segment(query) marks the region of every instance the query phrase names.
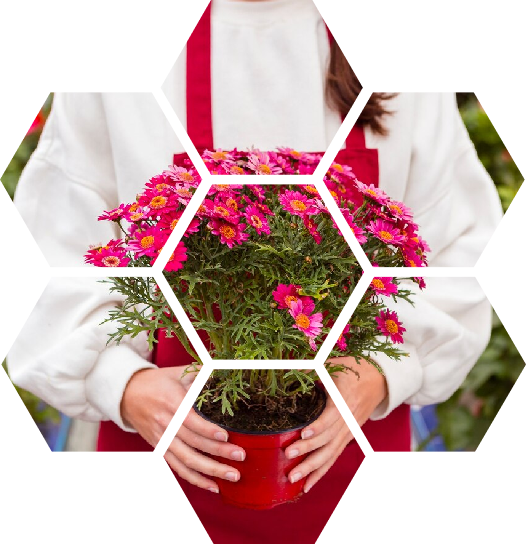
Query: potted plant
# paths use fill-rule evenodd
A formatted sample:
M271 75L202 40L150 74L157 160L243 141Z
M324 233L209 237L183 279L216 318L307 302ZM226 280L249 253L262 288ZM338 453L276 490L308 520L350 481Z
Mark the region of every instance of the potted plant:
M164 270L165 276L197 331L206 340L211 356L223 359L311 359L328 334L363 272L314 185L268 185L216 184L211 187ZM125 238L89 249L85 260L97 266L148 266L155 262L201 180L193 165L172 167L150 180L136 201L106 212L98 219L118 222ZM348 167L337 165L324 178L344 217L370 260L378 266L425 266L427 248L406 205L392 200L380 189L360 183ZM211 408L221 399L221 423L236 429L240 406L248 401L285 408L284 403L307 399L323 394L315 387L315 372L277 371L216 371L199 398L197 407L205 417L215 418L218 413ZM411 300L411 289L398 278L375 278L330 353L330 357L347 356L375 365L374 354L380 352L399 360L404 353L395 345L403 343L404 329L395 312L385 307L385 298ZM202 363L153 279L128 277L111 279L111 290L123 294L122 303L110 313L108 320L118 324L109 341L114 341L146 331L155 361L170 359L170 343L182 344L198 365ZM273 173L305 173L314 169L320 157L281 149L274 153L207 151L202 156L211 172L246 174L258 172L262 164ZM244 429L245 446L271 442L265 479L282 478L277 466L285 462L278 454L284 443L299 432L296 427L317 416L316 410L303 416L304 422L274 430ZM342 365L327 363L331 372L346 370ZM263 454L253 457L260 470L265 463ZM283 485L284 501L296 492ZM231 503L249 503L249 499L231 497ZM420 288L425 287L422 278L413 278ZM233 419L229 425L223 421L226 415Z
M290 471L302 461L305 456L289 459L284 455L284 449L301 437L301 430L315 420L325 408L325 390L318 385L315 370L254 370L214 370L196 401L195 409L201 416L223 427L228 433L230 442L244 448L247 458L242 462L231 462L242 474L240 481L234 483L218 478L217 482L223 501L241 507L255 509L266 509L297 499L302 493L304 479L291 483L287 477ZM336 365L326 365L330 371L344 370Z

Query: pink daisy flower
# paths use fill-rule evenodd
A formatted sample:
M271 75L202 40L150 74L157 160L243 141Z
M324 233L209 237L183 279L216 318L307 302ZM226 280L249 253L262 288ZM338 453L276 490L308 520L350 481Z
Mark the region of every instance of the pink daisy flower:
M398 289L397 285L393 283L394 278L385 277L381 278L380 277L372 279L371 286L377 295L391 296L393 294L398 294Z
M344 351L347 347L347 343L345 337L345 336L350 330L350 326L348 323L344 328L337 341L337 345L340 350Z
M251 192L255 195L259 202L263 202L265 199L265 192L263 188L259 185L249 185L249 188Z
M219 148L211 151L209 150L205 150L202 156L203 159L209 159L215 162L221 163L227 161L234 161L235 157L230 153Z
M266 153L257 152L249 155L249 160L246 166L250 169L253 170L256 175L278 175L282 173L282 168L278 166L270 160L269 154Z
M137 230L134 235L134 237L128 244L127 248L134 253L136 257L144 256L155 257L158 251L163 247L168 235L157 226L153 226L145 229Z
M164 270L168 272L172 271L176 271L183 268L183 262L187 260L188 257L186 252L186 248L183 242L179 242L176 248L172 254L165 267ZM153 265L158 256L157 255L152 262L152 266Z
M393 216L397 219L407 221L411 221L413 217L412 211L406 205L401 202L395 201L387 201L387 206Z
M303 216L302 218L305 227L308 231L314 240L316 244L320 244L322 240L322 238L318 230L318 226L317 223L310 218L306 216Z
M220 220L212 219L209 224L213 234L220 236L221 243L225 244L231 249L236 243L240 245L249 238L249 234L245 233L246 225L244 224L235 224Z
M279 195L279 200L285 210L293 215L302 216L318 213L319 211L316 206L314 200L310 199L305 195L297 191L285 190L284 193Z
M367 228L376 238L387 244L396 245L400 245L404 242L405 238L400 231L400 230L390 223L380 219L376 220L377 221L372 221Z
M370 199L380 204L386 204L389 200L388 195L382 190L378 188L373 185L367 185L359 181L355 181L356 186L359 192Z
M255 205L249 205L245 210L244 215L247 221L247 223L253 227L260 236L263 233L267 234L271 234L270 228L266 218Z
M104 213L100 216L98 218L99 221L105 220L116 221L122 219L130 206L122 203L119 207L109 211L104 211Z
M306 154L289 147L279 147L277 148L278 152L291 158L294 160L303 161Z
M378 325L377 327L380 332L391 339L392 342L397 343L403 343L403 334L406 330L398 319L396 312L391 312L390 310L380 311L380 315L375 318Z
M131 259L126 256L126 250L123 244L122 240L112 240L105 246L92 247L85 256L85 262L99 267L127 267Z
M277 303L279 309L290 309L292 301L293 302L301 301L303 305L303 310L311 314L315 307L313 300L310 297L299 295L299 291L302 286L291 284L279 284L272 294L274 299Z
M303 332L307 337L314 338L319 335L322 330L323 325L322 322L322 313L311 314L304 308L301 300L296 301L292 301L289 309L289 313L295 321L293 327Z

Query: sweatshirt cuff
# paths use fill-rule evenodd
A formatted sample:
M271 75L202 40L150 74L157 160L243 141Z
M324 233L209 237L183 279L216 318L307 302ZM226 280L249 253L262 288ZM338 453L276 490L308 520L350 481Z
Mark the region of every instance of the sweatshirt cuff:
M102 351L90 373L86 377L85 385L87 401L99 410L102 415L115 423L122 429L129 432L136 432L133 428L126 425L123 421L121 415L121 402L124 391L133 374L140 370L157 367L139 354L128 345L121 344L106 348Z
M397 361L382 353L371 354L372 359L382 368L387 382L388 394L386 398L373 412L370 418L372 420L377 420L382 419L389 415L394 409L403 403L420 389L423 381L423 372L415 347L410 344L404 344L403 349L409 355Z

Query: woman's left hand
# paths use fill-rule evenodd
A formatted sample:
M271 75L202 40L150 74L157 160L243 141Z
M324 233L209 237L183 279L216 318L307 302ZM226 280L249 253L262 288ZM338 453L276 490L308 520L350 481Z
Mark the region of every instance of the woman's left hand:
M291 470L288 476L292 483L306 477L304 492L308 492L331 467L347 445L353 438L349 428L341 416L332 399L328 397L326 406L320 417L302 431L302 438L286 448L285 453L289 459L311 452L298 466ZM358 373L359 377L352 371L341 372L334 376L335 383L358 423L361 426L367 421L375 409L387 396L387 384L384 376L372 365L364 361L358 365L354 358L337 358L338 363L344 364Z

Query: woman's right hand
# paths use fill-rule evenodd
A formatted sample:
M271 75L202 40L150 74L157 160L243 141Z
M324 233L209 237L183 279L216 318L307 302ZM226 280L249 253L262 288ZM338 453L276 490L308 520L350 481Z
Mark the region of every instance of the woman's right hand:
M244 461L246 453L242 448L228 443L228 433L219 426L205 420L192 409L186 418L165 455L166 460L172 469L182 478L199 487L216 493L219 492L217 484L209 476L235 481L239 481L240 475L239 470L214 460L201 452L238 461ZM128 383L121 402L121 412L124 422L133 428L151 445L155 447L169 424L195 377L195 373L191 372L183 376L186 367L173 367L169 368L143 369L134 374Z

